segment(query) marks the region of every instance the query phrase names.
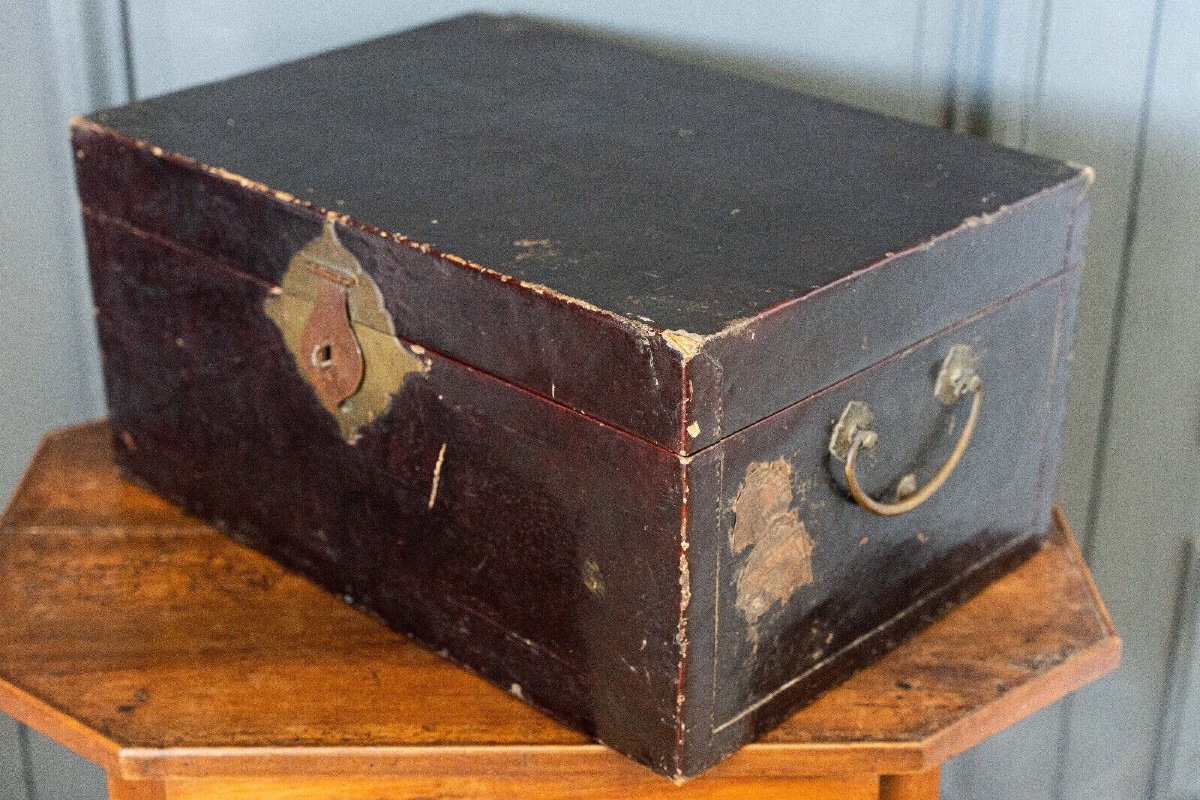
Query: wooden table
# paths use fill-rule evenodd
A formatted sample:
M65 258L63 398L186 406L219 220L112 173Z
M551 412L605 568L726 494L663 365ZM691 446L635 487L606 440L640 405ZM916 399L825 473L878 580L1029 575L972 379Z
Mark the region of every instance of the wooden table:
M112 464L106 425L94 423L53 433L44 441L0 525L0 708L107 769L112 797L119 800L375 800L411 797L698 798L936 798L941 763L1116 667L1121 645L1071 535L1059 516L1052 542L1024 566L705 775L679 787L548 719L511 696L404 638L157 498L121 480Z

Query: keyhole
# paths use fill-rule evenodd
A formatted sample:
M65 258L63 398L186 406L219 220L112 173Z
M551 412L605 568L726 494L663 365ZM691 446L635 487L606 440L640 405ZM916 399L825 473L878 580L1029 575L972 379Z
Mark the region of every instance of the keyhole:
M329 369L333 364L333 351L332 344L327 341L315 347L312 356L312 360L315 366L322 369Z

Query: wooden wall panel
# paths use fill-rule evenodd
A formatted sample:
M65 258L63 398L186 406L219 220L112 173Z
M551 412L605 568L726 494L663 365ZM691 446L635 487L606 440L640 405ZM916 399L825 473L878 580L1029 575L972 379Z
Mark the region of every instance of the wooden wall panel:
M1124 664L1116 674L1083 692L1072 705L1064 778L1064 798L1145 798L1154 771L1155 743L1167 687L1173 626L1177 618L1178 590L1185 568L1185 543L1196 533L1197 497L1200 493L1200 277L1197 270L1200 236L1200 6L1190 0L1168 0L1162 4L1143 113L1126 123L1140 130L1141 148L1136 149L1125 270L1117 308L1117 340L1100 456L1087 551L1097 580L1125 642Z
M55 742L34 731L28 731L30 762L28 767L27 780L31 795L30 800L100 800L107 796L107 784L104 772L100 767L82 759Z
M1145 107L1158 4L1156 0L1054 0L1047 18L1044 61L1037 105L1022 141L1033 152L1092 165L1097 171L1079 317L1058 498L1086 544L1090 536L1094 480L1115 330L1114 322L1123 279L1137 157L1141 143L1139 120Z
M35 800L29 795L25 759L26 745L22 738L26 735L19 724L7 717L0 716L0 798L7 800Z
M485 5L457 0L436 3L392 2L385 0L351 0L335 3L310 2L213 0L138 0L129 4L130 44L133 64L132 81L138 97L144 98L234 75L408 28Z
M25 9L7 5L1 7L0 29L7 31L4 48L0 48L0 72L4 77L0 114L0 140L5 148L0 164L0 256L0 315L7 335L0 359L0 440L0 500L7 497L23 469L28 454L44 432L55 425L97 413L101 407L86 285L82 265L77 206L71 194L72 168L65 130L66 118L52 67L58 64L57 44L51 22L36 6Z
M1090 164L1098 173L1093 202L1058 497L1086 542L1103 409L1109 381L1108 368L1115 335L1113 324L1124 267L1130 198L1135 180L1135 157L1140 141L1137 121L1144 105L1156 9L1155 2L1068 0L999 3L991 36L995 51L990 61L986 133L999 142L1057 158ZM1078 796L1073 785L1063 781L1063 752L1070 723L1070 698L967 754L948 770L945 796L984 799L1018 797L1040 800ZM1074 738L1104 737L1104 731L1074 731Z
M1159 744L1152 796L1154 800L1182 800L1200 798L1200 536L1196 536L1189 549L1189 568L1183 585L1173 648L1171 681ZM1196 514L1197 528L1200 532L1200 514Z
M623 33L675 47L698 47L714 56L751 57L760 67L759 74L802 88L910 118L936 122L945 93L946 20L954 0L861 0L855 3L798 4L787 0L759 1L751 7L735 0L648 3L635 0L590 0L569 4L548 0L514 3L449 0L434 4L411 1L357 0L336 4L305 3L301 14L295 2L276 0L248 3L231 0L142 0L131 5L131 35L136 89L143 98L466 12L522 13Z
M943 769L941 796L944 800L1052 800L1058 791L1060 764L1055 744L1061 728L1062 709L1060 703L1045 709L1002 732L948 763Z
M124 63L116 3L105 0L60 0L49 3L0 3L0 30L6 35L0 53L0 281L0 316L6 336L0 357L0 503L5 502L38 439L51 428L104 413L83 260L78 207L73 194L72 166L66 132L68 114L124 100ZM50 796L86 800L100 796L84 777L94 771L86 761L0 717L0 798L19 800L47 800ZM39 787L56 785L62 790L49 795Z
M990 87L988 109L988 138L1010 146L1028 150L1035 123L1042 109L1050 44L1049 36L1052 14L1057 10L1060 14L1067 9L1051 0L1015 0L997 4L993 36L994 55L991 60Z

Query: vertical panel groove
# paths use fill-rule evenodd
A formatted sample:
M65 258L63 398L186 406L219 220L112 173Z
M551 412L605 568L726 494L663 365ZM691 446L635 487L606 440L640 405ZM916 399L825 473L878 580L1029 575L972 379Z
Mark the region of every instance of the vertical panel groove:
M919 87L922 82L922 66L924 62L925 50L925 29L928 22L928 13L927 0L918 0L916 13L917 21L913 36L912 56L909 81L912 87Z
M22 765L22 777L27 800L38 800L36 788L34 784L32 766L33 761L29 737L29 729L22 723L18 723L17 736L17 743L20 761Z
M1034 118L1043 101L1050 40L1050 21L1052 16L1053 0L1044 0L1039 25L1038 47L1035 59L1033 82L1023 109L1019 141L1021 150L1029 150Z
M133 102L138 99L136 74L134 66L134 54L130 4L131 0L119 0L118 6L121 41L125 71L125 85L127 96L127 102Z
M998 0L984 0L980 9L980 16L977 34L978 38L974 68L971 78L971 90L960 129L969 134L988 139L992 130L992 114L997 27Z
M1109 348L1104 370L1101 407L1092 462L1093 468L1088 493L1087 515L1081 531L1080 548L1089 562L1094 556L1094 533L1101 505L1100 494L1108 462L1108 446L1111 436L1111 421L1115 395L1115 379L1120 357L1120 346L1125 326L1128 288L1133 248L1137 227L1139 201L1142 193L1144 166L1164 6L1164 0L1156 0L1154 10L1137 124L1136 144L1132 164L1128 210L1120 255L1112 324L1109 330ZM1066 761L1075 736L1072 710L1077 700L1072 696L1064 700L1064 712L1061 718L1061 732L1058 743L1059 767L1054 796L1058 800L1065 800L1068 791Z
M1052 780L1051 794L1054 800L1063 800L1066 791L1068 746L1071 736L1071 725L1072 719L1071 708L1075 701L1073 696L1069 696L1061 702L1062 709L1057 722L1058 735L1055 743L1057 767L1055 775Z
M1142 191L1144 165L1155 73L1157 66L1164 0L1156 0L1139 116L1135 151L1133 160L1129 206L1120 259L1113 323L1110 332L1110 346L1105 368L1103 395L1087 516L1082 534L1081 548L1086 558L1092 557L1093 532L1100 509L1099 494L1107 464L1107 446L1110 439L1110 427L1115 391L1115 377L1120 355L1120 341L1125 328L1126 304L1131 260L1138 219L1138 209Z
M950 45L946 81L940 125L947 130L955 130L958 116L957 111L960 77L959 62L963 22L965 14L964 5L968 0L955 0L953 13L950 22Z
M1175 783L1180 779L1180 751L1188 739L1186 706L1191 699L1190 694L1200 688L1191 686L1189 673L1200 672L1200 666L1194 664L1200 657L1200 551L1200 538L1188 544L1188 556L1177 594L1172 628L1174 635L1171 645L1168 664L1172 665L1171 678L1165 686L1163 701L1164 712L1159 727L1150 776L1149 797L1153 800L1171 800L1176 789ZM1191 775L1184 777L1200 785L1200 776Z

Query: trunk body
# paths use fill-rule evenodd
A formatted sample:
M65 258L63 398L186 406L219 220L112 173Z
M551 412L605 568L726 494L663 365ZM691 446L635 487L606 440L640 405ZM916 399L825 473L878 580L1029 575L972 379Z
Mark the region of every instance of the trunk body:
M474 16L78 121L72 131L117 456L126 474L523 699L667 776L697 775L1035 550L1048 532L1091 173L654 57L527 21ZM859 451L857 474L867 495L887 502L929 481L941 465L962 455L944 486L910 513L879 517L855 503L830 436L852 400L870 407L878 442ZM982 389L977 426L967 430L973 395L941 398L946 355L966 346ZM349 101L388 79L394 98L350 111ZM786 125L778 140L744 123L753 114ZM769 157L792 170L754 172Z

